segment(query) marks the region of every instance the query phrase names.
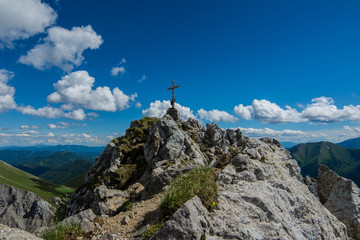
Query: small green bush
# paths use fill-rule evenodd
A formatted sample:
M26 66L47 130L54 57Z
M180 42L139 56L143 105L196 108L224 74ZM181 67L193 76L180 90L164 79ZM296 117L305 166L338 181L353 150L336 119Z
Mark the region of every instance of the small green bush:
M171 216L180 206L193 197L197 195L201 199L204 206L209 209L211 208L215 199L217 192L216 175L213 168L209 167L201 167L191 170L185 174L180 176L170 183L170 185L160 206L160 210L165 217Z
M82 231L79 225L67 224L59 224L52 228L43 234L42 238L46 240L58 240L71 239L75 239L81 235L82 233Z

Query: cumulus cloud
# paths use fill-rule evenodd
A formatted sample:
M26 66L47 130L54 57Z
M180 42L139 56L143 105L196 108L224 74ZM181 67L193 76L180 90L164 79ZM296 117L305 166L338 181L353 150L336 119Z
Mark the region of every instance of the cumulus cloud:
M353 105L344 106L341 110L334 105L334 100L329 97L320 97L312 99L311 104L306 105L302 111L300 112L295 109L288 106L284 109L283 109L276 104L265 100L253 100L252 105L249 106L239 105L234 108L235 113L244 119L248 120L252 119L266 123L283 123L306 122L304 121L313 122L328 123L335 122L348 121L346 120L360 122L360 105L355 106Z
M160 118L164 116L169 108L171 107L171 105L170 101L163 101L157 100L154 102L150 103L150 105L148 109L142 110L142 114L145 118L147 116ZM193 112L190 108L179 105L181 104L175 103L176 110L177 109L180 113L180 117L184 120L188 120L186 119L191 118L196 119L196 118L193 113Z
M106 86L93 89L93 85L95 81L94 77L89 76L88 72L84 71L76 71L64 76L61 80L54 84L55 92L49 95L47 99L50 103L61 103L71 104L82 108L94 110L111 111L113 112L117 110L121 111L130 107L130 102L134 101L138 94L128 95L124 94L120 89L116 87L111 91L109 87ZM84 116L79 110L73 113L74 118Z
M95 32L90 25L83 27L74 27L70 30L68 30L58 26L48 29L48 36L42 41L44 42L39 44L27 52L27 54L20 57L19 62L24 64L31 65L37 69L42 70L55 66L60 68L69 73L75 66L79 66L84 61L83 52L87 49L97 49L103 43L102 37Z
M53 9L46 4L41 2L41 0L0 0L0 48L5 47L13 47L13 41L21 39L25 39L37 34L45 31L45 28L51 25L56 21L57 15Z
M241 104L237 106L235 106L234 111L235 113L244 119L248 120L253 119L261 122L268 123L281 123L298 122L302 122L306 120L301 117L301 114L297 110L290 107L291 106L286 106L286 109L283 109L276 104L263 99L264 100L259 100L255 99L250 106L245 106Z
M113 67L111 71L111 75L113 76L117 76L119 73L124 74L126 70L125 71L125 67L121 66L119 67Z
M0 113L2 113L11 109L15 109L16 108L16 104L14 100L15 88L8 85L8 81L14 77L14 73L6 70L4 69L0 69Z
M26 107L21 106L16 108L18 109L17 110L23 114L36 116L40 117L51 118L59 118L64 116L64 112L61 110L57 108L50 107L48 106L36 109L34 107L30 106L24 106Z
M354 106L355 105L344 106L343 109L338 109L334 104L334 100L329 97L320 97L312 99L312 103L308 105L302 112L302 116L310 121L317 122L338 122L346 120L360 121L360 105Z
M86 118L86 114L85 114L83 109L78 109L65 113L64 114L65 117L70 119L82 121L83 120Z
M65 122L59 122L55 124L49 124L47 125L49 129L66 129L72 124Z
M235 122L239 120L239 119L224 111L214 110L207 111L203 109L201 109L197 111L197 112L201 119L205 119L209 121L216 122Z

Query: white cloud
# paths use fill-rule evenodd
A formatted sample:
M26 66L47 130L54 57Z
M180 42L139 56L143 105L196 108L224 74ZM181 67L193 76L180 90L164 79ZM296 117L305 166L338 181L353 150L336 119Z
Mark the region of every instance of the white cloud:
M338 109L334 104L334 100L329 97L320 97L312 99L312 103L307 106L302 112L302 116L310 121L317 122L338 122L346 120L360 121L360 105L354 106L355 105L344 106L343 109Z
M285 142L292 142L299 143L313 141L332 141L332 139L335 143L338 139L338 134L343 130L328 131L330 130L309 132L298 130L292 130L288 129L280 130L276 130L268 128L259 129L257 128L240 128L243 134L249 137L257 137L255 138L268 137L275 138L280 141Z
M117 76L119 73L124 74L126 70L125 71L125 67L121 66L119 67L113 67L111 71L111 75L113 76Z
M16 108L16 104L14 100L15 88L8 85L8 81L14 77L14 73L6 70L4 69L0 69L0 113Z
M65 113L64 115L65 117L70 119L82 121L83 120L86 118L86 114L85 114L83 109L76 109L78 110L74 110L70 112Z
M54 144L66 144L70 143L73 144L96 145L98 146L101 145L105 146L109 141L105 136L101 137L101 136L92 135L84 133L85 134L55 134L51 132L43 133L43 134L32 130L24 132L4 133L0 133L0 145L18 145L27 146L41 143Z
M214 110L207 111L203 109L201 109L197 111L197 112L201 119L205 119L209 121L218 122L235 122L239 120L239 119L224 111Z
M146 80L147 78L145 74L141 75L143 76L137 81L140 83Z
M91 112L87 113L87 116L93 118L98 118L99 116L99 114L94 112Z
M88 72L84 71L76 71L65 76L53 85L56 91L48 96L47 100L52 103L63 103L75 105L82 108L94 110L111 111L115 112L117 110L121 111L130 107L130 102L135 100L137 93L129 96L125 94L117 87L111 91L109 87L106 86L93 89L93 85L95 81L94 77L89 76ZM81 115L78 110L79 117Z
M49 124L47 125L49 129L66 129L72 124L65 122L59 122L56 124Z
M135 106L138 108L141 108L142 106L141 102L136 102Z
M313 122L326 123L346 121L353 121L360 122L360 105L351 105L345 106L341 109L338 109L334 104L334 100L329 97L321 97L312 99L311 104L306 105L302 111L300 112L295 109L288 106L284 109L280 108L277 104L264 100L259 100L255 99L250 106L239 105L234 108L235 113L244 119L249 120L253 119L265 123L280 123L303 122L307 121L313 123Z
M268 123L281 123L298 122L302 122L306 120L301 117L301 115L298 111L294 109L289 106L286 106L286 109L282 109L276 104L263 99L264 100L260 100L254 99L251 106L245 106L241 104L237 106L235 106L234 111L235 113L244 119L248 120L253 119L261 122Z
M160 118L164 116L169 108L171 107L171 105L170 101L163 101L157 100L154 102L150 103L150 107L144 110L142 110L142 114L145 118L147 116ZM190 108L179 105L181 104L175 103L176 110L177 109L180 113L180 117L184 120L188 120L186 119L191 118L196 119L196 118L193 113L193 112Z
M20 39L25 39L36 34L40 33L45 31L45 28L51 25L56 21L57 15L53 9L46 4L41 2L41 0L0 0L0 48L5 46L11 48L13 45L13 41Z
M36 135L41 133L39 131L31 130L27 130L29 131L25 131L20 134Z
M79 66L84 61L83 52L87 49L97 49L103 43L102 37L95 32L90 25L83 27L73 27L70 31L61 27L53 27L48 30L48 35L44 40L44 42L37 45L26 53L28 54L20 57L19 62L24 64L31 65L37 69L42 70L56 66L68 72L72 70L75 66Z
M23 130L32 129L40 129L41 127L37 125L22 125L18 128Z
M17 110L23 114L36 116L40 117L51 118L59 118L64 116L64 112L62 110L48 106L36 109L34 107L30 106L25 106L27 107L17 107Z

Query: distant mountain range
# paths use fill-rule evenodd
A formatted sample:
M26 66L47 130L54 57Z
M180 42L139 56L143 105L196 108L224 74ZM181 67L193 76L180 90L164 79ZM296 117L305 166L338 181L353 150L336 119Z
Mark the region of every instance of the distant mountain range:
M75 188L77 184L81 182L81 179L76 178L76 177L85 173L102 151L104 147L91 147L75 145L59 145L57 146L46 146L24 147L7 147L7 149L0 150L0 160L10 164L15 167L48 181L57 184L68 184ZM75 182L70 181L75 178Z
M357 137L357 139L351 139L338 144L336 144L329 142L323 142L299 144L289 149L292 155L298 162L298 163L301 168L302 175L304 176L308 175L315 178L317 178L318 164L324 164L337 173L343 177L348 178L352 180L358 185L360 185L360 149L356 142L360 142L360 141ZM342 146L350 146L353 148L346 148Z

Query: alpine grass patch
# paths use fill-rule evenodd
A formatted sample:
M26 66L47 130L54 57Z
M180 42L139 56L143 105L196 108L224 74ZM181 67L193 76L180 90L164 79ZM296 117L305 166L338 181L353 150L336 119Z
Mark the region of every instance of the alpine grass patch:
M165 217L169 217L184 203L192 198L197 195L201 200L204 206L208 209L210 209L215 201L217 193L216 175L214 169L210 167L198 167L200 168L193 169L186 173L180 176L170 183L170 185L160 206L160 210Z

